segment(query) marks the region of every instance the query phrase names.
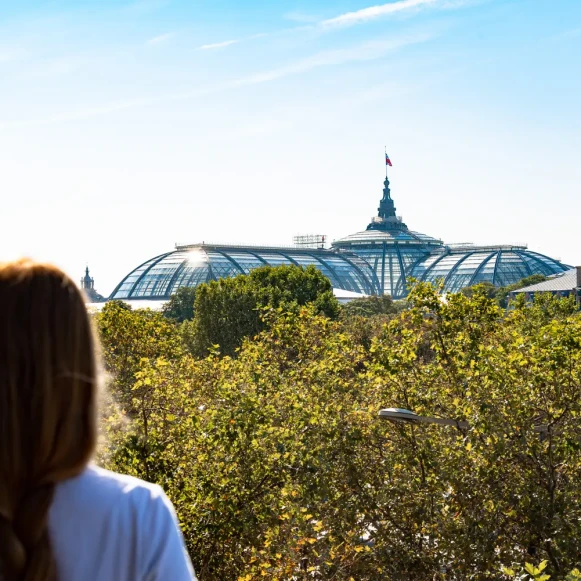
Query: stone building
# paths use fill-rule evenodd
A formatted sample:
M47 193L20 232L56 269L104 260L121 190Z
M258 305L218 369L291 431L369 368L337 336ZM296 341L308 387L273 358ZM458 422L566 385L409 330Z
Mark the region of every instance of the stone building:
M85 276L81 279L80 284L81 288L86 298L86 302L91 303L105 302L107 299L101 295L95 290L94 285L94 278L90 276L88 266L86 267Z

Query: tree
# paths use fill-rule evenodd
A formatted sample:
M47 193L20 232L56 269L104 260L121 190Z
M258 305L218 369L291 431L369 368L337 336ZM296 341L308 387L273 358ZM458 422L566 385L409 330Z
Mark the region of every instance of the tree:
M548 278L541 274L534 274L524 278L517 282L512 284L505 287L500 288L497 293L497 299L499 304L505 309L508 305L508 295L512 292L521 288L543 282Z
M347 317L352 316L356 316L369 317L381 315L394 315L402 311L405 307L405 301L394 301L391 296L387 295L376 296L372 296L355 299L342 306L342 314Z
M187 320L192 320L194 317L194 307L196 291L196 287L180 287L170 298L168 302L162 307L162 312L165 317L176 322L180 323Z
M195 303L195 317L191 325L185 325L182 334L189 343L191 351L198 356L206 356L216 345L223 355L233 355L240 346L243 338L256 335L265 328L263 315L266 309L294 310L299 307L309 304L314 305L316 311L332 318L338 317L340 307L333 294L330 281L315 267L280 266L276 267L265 266L254 270L248 274L206 283L197 287Z
M462 288L460 292L469 298L473 296L475 292L482 292L483 289L485 293L489 298L495 299L500 289L488 281L483 281L483 282L470 286Z
M263 331L244 339L236 358L211 355L203 360L168 350L168 358L145 358L135 376L132 393L133 420L126 430L113 432L105 466L149 479L164 486L176 506L189 550L202 581L315 580L409 581L510 579L524 566L531 577L548 574L552 581L563 580L578 563L581 531L581 400L581 315L574 311L574 302L543 295L530 304L518 299L507 314L481 287L469 296L451 293L443 302L436 289L421 282L410 291L409 308L382 326L367 349L349 331L348 321L325 316L312 302L303 307L266 309ZM423 415L467 420L469 429L422 424L396 424L379 420L376 414L381 407L402 407ZM548 427L542 440L534 427L540 423Z
M169 360L179 359L184 353L178 329L160 313L146 309L133 310L129 305L120 301L111 301L106 304L101 311L93 317L100 337L101 351L106 371L109 377L111 388L119 402L124 405L125 411L130 411L130 403L132 399L132 390L136 381L136 376L144 362L150 362L162 358Z
M480 289L484 289L488 297L496 300L501 307L507 308L508 304L508 295L515 290L545 281L547 277L541 274L533 274L505 287L497 287L488 281L483 281L474 285L462 288L460 292L466 296L470 297Z

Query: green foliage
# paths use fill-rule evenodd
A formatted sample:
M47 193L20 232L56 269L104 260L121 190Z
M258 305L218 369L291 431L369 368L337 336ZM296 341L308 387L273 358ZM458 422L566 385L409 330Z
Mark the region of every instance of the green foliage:
M525 563L524 567L514 568L503 567L502 570L506 578L515 580L516 581L548 581L553 577L545 572L547 567L548 561L544 560L536 567L529 563ZM567 573L563 581L577 581L581 580L581 571L576 568Z
M570 310L569 302L545 295L529 305L519 300L508 314L481 287L469 295L455 294L442 301L436 290L423 282L412 288L408 310L377 328L363 343L350 320L329 318L312 301L303 307L266 310L263 330L255 337L248 335L235 359L213 355L201 360L182 353L179 340L156 342L134 370L131 397L133 420L126 431L111 430L106 466L160 483L176 505L187 543L201 581L308 580L406 581L511 579L579 579L581 524L581 315ZM381 407L404 407L421 415L461 419L470 423L467 430L428 424L400 424L380 420L376 414ZM111 344L114 324L127 325L126 312L117 309L106 327ZM233 306L239 286L228 286L228 294L216 294ZM118 330L119 338L137 350L138 339ZM539 423L549 427L543 439L533 428ZM143 340L141 318L130 326ZM356 316L358 326L367 320Z
M179 359L183 354L182 344L178 330L160 313L145 309L132 310L130 306L120 301L107 302L100 312L93 317L100 337L103 362L111 383L110 388L120 404L124 405L125 411L130 411L131 393L136 380L135 376L143 364L161 357L171 360Z
M359 316L367 318L382 315L394 315L399 313L404 309L406 305L405 301L394 301L390 295L382 295L355 299L342 306L342 315L346 317Z
M515 290L543 282L548 279L546 276L539 274L535 274L530 276L526 277L519 281L511 285L506 286L499 289L496 296L498 302L502 307L506 308L508 305L508 295Z
M495 298L499 292L499 288L487 281L484 281L479 284L467 287L462 288L460 292L469 298L473 296L477 289L482 289L489 298Z
M265 328L264 313L267 308L294 310L301 306L312 304L316 311L332 318L338 317L340 307L333 294L330 281L315 267L280 266L276 267L265 266L254 270L249 274L210 282L197 287L195 306L196 315L191 325L185 325L182 334L191 351L198 356L205 356L217 348L223 355L233 355L240 346L244 337L253 337Z
M521 288L543 282L548 278L546 276L539 274L535 274L524 278L517 282L504 287L497 287L487 281L482 282L475 285L463 288L460 292L470 298L479 289L483 289L489 298L495 299L500 306L507 309L508 303L508 297L510 293Z
M162 307L162 312L165 317L179 323L188 320L192 320L194 317L194 306L196 291L196 287L180 287L170 298L168 302Z

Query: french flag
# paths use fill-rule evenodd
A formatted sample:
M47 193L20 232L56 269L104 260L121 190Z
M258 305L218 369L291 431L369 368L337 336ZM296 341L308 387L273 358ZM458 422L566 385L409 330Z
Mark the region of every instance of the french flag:
M385 153L385 158L386 166L388 166L392 167L392 163L387 153Z

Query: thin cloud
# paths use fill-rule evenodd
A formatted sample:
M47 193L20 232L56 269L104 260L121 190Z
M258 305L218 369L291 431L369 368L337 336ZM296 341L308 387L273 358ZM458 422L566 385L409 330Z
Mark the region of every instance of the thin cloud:
M193 99L244 87L266 83L301 74L320 68L379 59L390 53L395 52L407 46L429 41L434 36L426 35L404 36L399 38L379 40L368 42L344 49L322 51L311 56L278 68L260 72L212 86L195 89L190 91L142 98L99 107L88 108L56 115L45 119L29 120L0 123L0 130L58 124L64 122L78 121L136 108L142 106L149 106Z
M173 36L174 36L174 33L165 33L152 38L147 41L147 44L152 46L157 45L164 43Z
M199 50L211 50L223 48L236 44L240 41L238 40L233 39L231 40L224 41L222 42L214 43L203 45L199 47Z
M314 15L301 12L293 11L284 14L283 18L286 20L299 23L316 23L321 19Z
M229 83L227 87L232 88L269 82L293 75L305 73L320 67L341 65L356 62L375 60L409 45L425 42L433 38L429 35L418 35L386 40L368 42L351 48L322 51L304 59L297 61L286 66L255 74Z
M431 4L435 4L439 0L400 0L400 1L373 6L347 13L319 22L322 27L336 26L349 26L362 23L391 14L420 8Z
M303 25L266 33L256 34L243 39L204 45L199 50L220 48L266 36L274 36L291 32L296 32L304 30L331 29L352 26L365 23L372 20L393 14L416 10L433 5L443 9L455 9L463 7L471 3L478 3L487 0L399 0L394 2L372 6L355 11L342 14L328 19L322 20L310 15L298 12L286 13L283 17L288 20L305 23Z

